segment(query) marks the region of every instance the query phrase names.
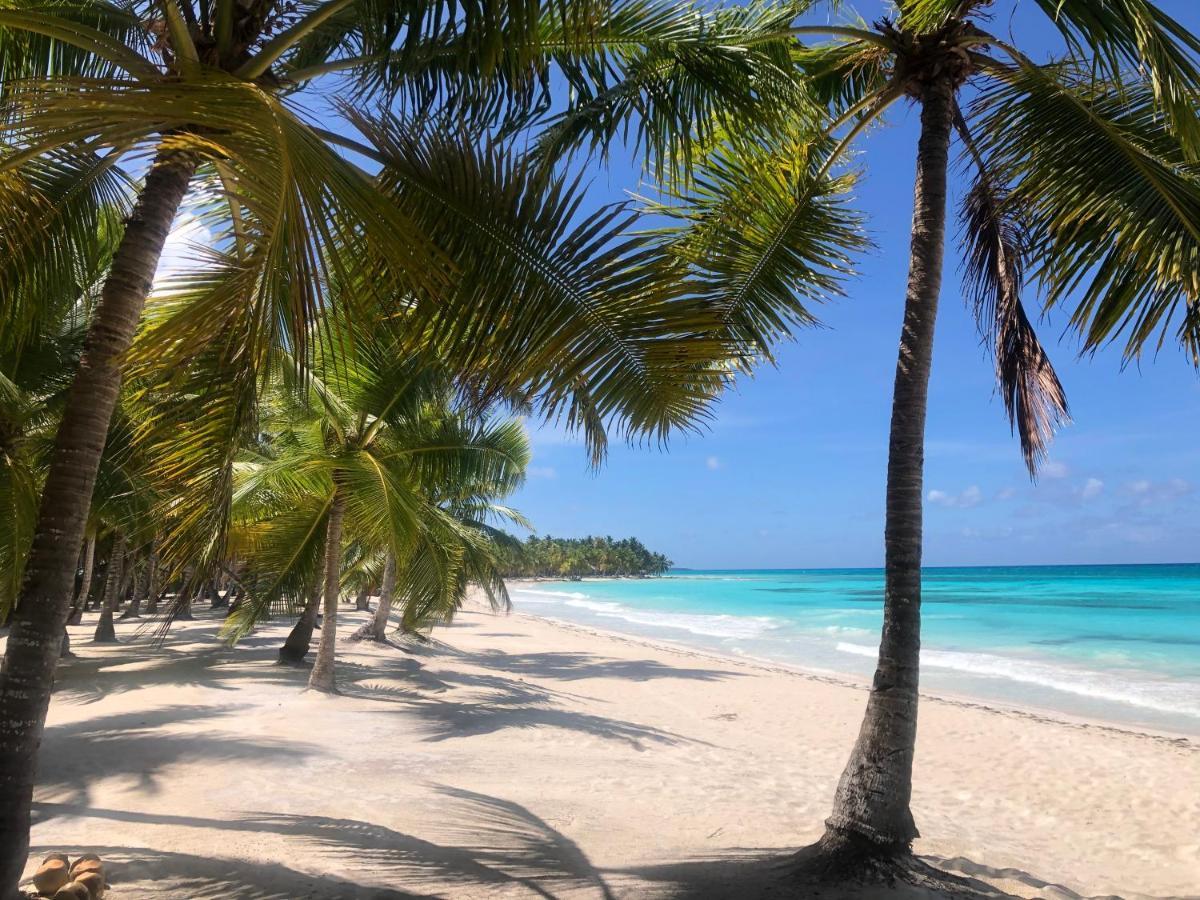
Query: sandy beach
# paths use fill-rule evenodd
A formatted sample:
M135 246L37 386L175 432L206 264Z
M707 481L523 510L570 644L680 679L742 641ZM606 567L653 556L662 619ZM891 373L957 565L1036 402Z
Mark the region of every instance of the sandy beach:
M90 645L91 617L72 631L77 658L62 665L47 730L34 812L33 852L96 850L111 862L112 898L542 898L744 897L770 862L818 837L867 696L861 685L589 631L521 613L504 616L469 608L426 647L341 643L339 698L303 692L306 673L273 665L287 624L266 626L233 650L216 641L216 618L177 624L161 648L129 622L117 625L123 646ZM1200 745L1193 741L932 698L923 704L913 796L921 856L999 896L1164 898L1200 896ZM343 610L341 632L348 636L365 614Z

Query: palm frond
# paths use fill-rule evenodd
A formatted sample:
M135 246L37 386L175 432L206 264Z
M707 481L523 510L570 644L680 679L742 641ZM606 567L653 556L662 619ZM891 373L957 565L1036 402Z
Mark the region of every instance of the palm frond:
M1077 61L1085 66L1094 66L1103 79L1118 83L1131 76L1135 87L1139 82L1148 81L1157 105L1165 114L1169 132L1176 137L1187 159L1200 159L1200 123L1196 111L1196 97L1200 87L1200 37L1165 12L1152 0L1036 0L1037 4L1059 29Z
M693 191L678 196L676 205L652 205L649 210L674 217L681 223L662 232L673 252L696 272L701 288L735 336L759 353L769 356L773 343L790 336L795 327L814 325L817 320L810 307L842 292L839 284L852 273L852 255L868 246L859 217L845 204L855 180L853 174L830 175L826 166L830 143L801 135L775 146L730 142L708 156L697 172Z
M423 324L426 344L453 371L473 380L485 395L535 398L540 411L551 418L570 408L577 387L583 385L594 413L589 422L617 426L629 437L646 435L662 439L702 418L723 381L721 366L730 351L721 326L704 298L691 295L685 275L654 237L629 232L634 216L621 204L584 216L577 215L584 194L578 185L498 146L477 147L467 136L414 134L392 117L370 120L350 113L386 163L380 181L412 220L421 222L458 266L457 289L432 301L421 299L396 323L397 329Z
M1024 281L1025 235L1017 208L1006 201L1004 193L986 170L981 170L965 198L962 216L966 287L980 330L994 355L1000 391L1012 428L1019 436L1025 461L1031 477L1035 477L1056 427L1070 419L1065 391L1025 312L1020 297Z
M1200 299L1200 168L1191 162L1161 117L1151 85L1098 85L1090 78L1064 69L1027 66L992 69L995 79L975 105L972 127L990 169L1010 190L1004 202L1022 210L1031 275L1045 289L1047 305L1070 305L1071 324L1083 335L1085 349L1093 349L1124 334L1126 358L1137 358L1148 345L1160 346L1172 331L1194 359L1199 349L1187 324L1191 309Z

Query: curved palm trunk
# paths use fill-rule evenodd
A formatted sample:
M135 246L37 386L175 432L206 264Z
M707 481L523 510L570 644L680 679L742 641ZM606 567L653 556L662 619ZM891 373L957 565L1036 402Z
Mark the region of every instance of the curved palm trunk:
M76 625L80 623L84 606L90 589L94 569L96 538L94 534L88 536L85 542L82 569L82 579L78 590L74 598L68 618L68 624Z
M863 723L850 759L841 777L822 843L825 849L869 855L907 854L918 833L909 807L917 722L920 626L924 433L936 314L942 276L946 206L947 161L951 130L952 83L944 79L931 83L924 92L918 153L909 275L892 410L886 501L884 620L878 662Z
M380 642L386 641L386 633L395 589L396 575L396 562L393 554L389 553L386 560L381 583L379 599L376 610L370 621L366 623L352 636L352 640L372 640Z
M0 897L13 895L26 861L36 756L43 730L63 629L69 610L75 569L100 459L121 382L120 364L131 343L165 241L197 163L192 157L160 153L150 170L115 255L85 341L84 349L57 433L14 624L0 676L0 828Z
M340 587L341 563L341 536L345 505L344 489L339 485L335 489L327 526L324 568L324 616L316 660L308 684L308 688L328 693L336 693L335 664L336 626Z
M369 603L370 591L370 586L366 586L361 589L356 597L356 611L370 611Z
M321 585L317 584L310 592L300 617L279 650L279 664L300 665L310 648L322 597Z
M158 555L153 542L147 560L146 570L145 609L147 615L157 614L159 599L158 568Z
M101 609L101 613L93 639L93 643L117 643L114 623L114 612L119 604L124 578L124 570L126 563L126 536L119 532L110 555L110 562L106 576L106 584Z
M150 568L148 561L144 568L141 572L134 575L134 587L129 605L120 617L121 620L141 618L141 608L144 600L148 593L151 576Z

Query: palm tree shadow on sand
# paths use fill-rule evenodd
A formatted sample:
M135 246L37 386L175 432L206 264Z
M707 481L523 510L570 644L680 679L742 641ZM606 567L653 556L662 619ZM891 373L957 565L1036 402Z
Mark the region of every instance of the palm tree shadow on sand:
M971 876L1001 879L1071 900L1094 900L1017 869L994 869L964 858L925 857L892 888L875 883L826 885L797 879L798 854L776 849L733 849L707 857L660 864L607 868L597 867L574 841L523 805L500 798L445 785L429 786L444 799L444 816L421 836L354 819L262 812L227 820L94 808L75 804L37 803L38 818L44 821L60 815L156 825L210 829L230 835L273 834L289 839L284 861L258 861L129 847L35 848L35 853L56 849L74 853L92 849L110 861L114 896L241 900L386 900L429 897L474 898L543 898L549 900L753 900L757 898L808 898L814 900L999 900L1013 896ZM349 880L344 873L359 873L360 883ZM243 838L226 842L231 846L247 845ZM341 879L321 873L341 872Z

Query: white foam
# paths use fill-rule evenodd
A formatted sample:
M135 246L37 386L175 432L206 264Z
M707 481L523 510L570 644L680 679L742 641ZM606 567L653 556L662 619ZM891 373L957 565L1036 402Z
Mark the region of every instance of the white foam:
M524 597L530 602L540 602L536 600L528 597L529 594L559 599L586 599L588 595L581 592L570 592L549 590L523 587L512 591L514 596ZM542 602L553 602L551 601L539 601Z
M1023 660L983 653L922 649L921 666L946 669L1040 686L1075 695L1125 704L1176 715L1180 714L1200 718L1200 688L1191 685L1125 678L1112 674L1062 667L1031 660ZM835 648L840 652L872 658L877 656L877 648L839 641Z
M611 602L583 599L587 595L578 595L577 597L565 601L565 605L573 607L586 609L599 612L612 612L623 608L621 604L615 602Z
M632 609L618 602L598 600L583 593L523 588L513 591L513 598L521 603L557 604L591 612L601 617L618 619L637 625L680 630L703 636L742 639L757 637L778 626L775 620L765 617L671 613ZM528 594L541 595L534 598Z
M774 619L767 617L662 613L653 613L622 608L599 613L603 616L648 626L682 630L698 635L737 639L744 639L758 637L778 626Z

